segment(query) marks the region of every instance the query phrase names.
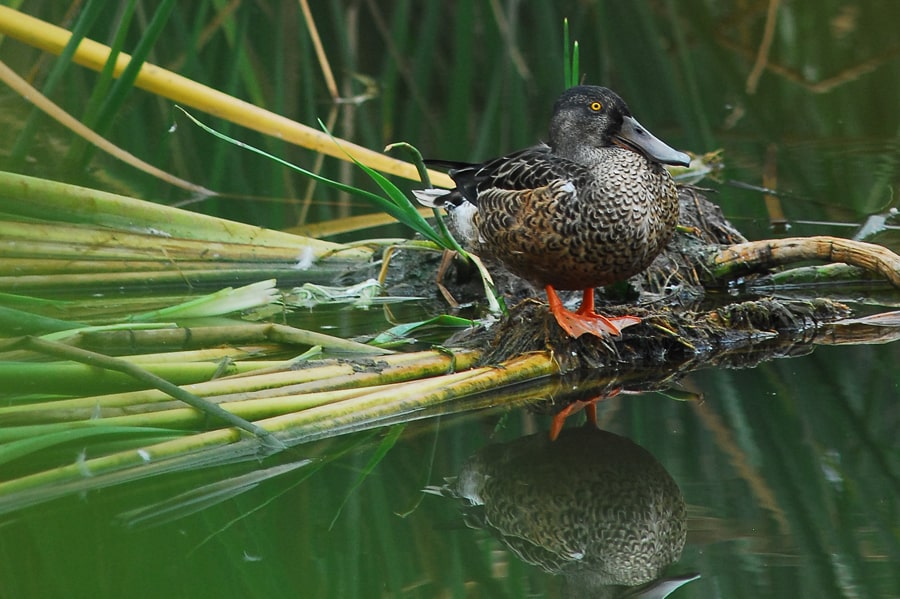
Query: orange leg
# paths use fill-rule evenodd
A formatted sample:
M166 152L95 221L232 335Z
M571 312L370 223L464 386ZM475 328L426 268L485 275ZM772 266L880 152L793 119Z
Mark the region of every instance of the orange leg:
M576 312L572 312L564 307L555 290L552 286L548 285L545 288L550 309L559 324L571 337L576 338L587 333L601 338L605 335L621 336L621 329L640 323L640 318L633 316L604 317L594 311L594 288L584 289L582 303Z
M572 402L555 415L551 423L549 434L551 441L555 441L558 437L564 425L566 419L584 408L587 420L592 426L597 426L597 418L596 405L599 401L616 396L621 392L622 388L617 388L610 392L586 401L579 400Z

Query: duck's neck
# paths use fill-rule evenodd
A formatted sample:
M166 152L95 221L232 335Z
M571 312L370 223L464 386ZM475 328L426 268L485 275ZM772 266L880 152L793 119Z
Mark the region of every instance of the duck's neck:
M567 143L563 142L552 147L553 153L568 159L585 165L592 166L603 160L611 151L615 151L615 146L611 147L599 148L587 145L583 143L573 142Z

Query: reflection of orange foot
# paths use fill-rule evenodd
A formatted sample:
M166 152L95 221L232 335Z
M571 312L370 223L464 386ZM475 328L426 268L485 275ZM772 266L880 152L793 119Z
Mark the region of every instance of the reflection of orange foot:
M595 312L594 307L594 288L584 290L581 306L575 313L564 307L554 288L548 285L545 289L547 294L550 310L558 323L571 337L577 338L584 334L590 334L602 338L607 335L620 336L622 329L640 322L640 318L631 315L612 317L606 317Z
M588 420L593 426L597 426L596 403L602 400L613 397L619 394L623 388L617 388L607 393L586 401L577 400L571 403L557 413L552 420L549 433L551 441L555 441L558 437L568 417L584 409Z

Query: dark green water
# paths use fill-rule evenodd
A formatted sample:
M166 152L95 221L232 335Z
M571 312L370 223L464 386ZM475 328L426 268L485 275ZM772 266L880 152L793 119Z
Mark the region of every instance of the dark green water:
M503 597L556 596L558 579L516 559L488 532L466 527L456 501L420 493L421 488L458 474L466 458L487 444L514 440L523 434L546 430L549 418L499 409L485 413L410 424L382 463L359 486L355 486L382 434L351 437L295 448L277 460L283 463L338 454L354 443L356 448L308 477L304 469L289 472L239 496L177 520L131 530L118 519L122 512L164 499L200 483L270 465L255 463L95 492L6 516L2 530L3 590L7 597L122 597L273 596L277 597L468 596ZM688 505L688 538L681 559L668 570L674 574L698 572L703 577L675 593L676 597L844 597L893 597L897 589L897 353L889 346L821 348L812 355L776 361L750 370L701 372L689 377L685 385L704 394L703 404L677 402L658 394L613 397L600 405L601 428L629 437L652 453L675 480ZM588 463L601 456L582 455Z
M855 236L870 215L887 214L896 204L900 152L898 6L890 2L782 2L770 56L755 93L747 93L747 80L764 29L765 7L750 2L561 3L555 9L502 5L515 25L515 42L531 75L523 76L485 6L461 1L454 13L403 3L383 14L413 36L400 41L410 76L421 80L423 101L415 102L405 84L388 85L398 74L366 4L316 12L326 41L340 48L349 13L363 19L363 52L342 55L335 67L366 74L382 82L386 93L357 111L357 139L373 148L401 138L417 143L428 155L480 159L519 147L540 138L550 103L561 87L557 12L571 17L588 83L605 83L621 93L643 124L677 147L701 152L723 148L726 169L708 185L727 216L750 238L773 236L761 192L733 184L762 185L762 171L772 166L790 234ZM457 502L420 491L458 474L469 457L485 446L548 430L549 417L498 407L487 412L411 422L372 474L362 476L390 430L361 433L292 449L273 460L223 467L88 493L0 517L0 597L555 597L563 593L560 579L520 560L489 532L468 527ZM688 375L680 384L704 400L678 402L659 394L621 395L600 403L600 426L644 446L669 473L687 501L687 543L667 574L701 574L671 597L900 597L900 353L896 344L826 347L742 370L704 370ZM312 459L318 468L299 467L198 511L129 528L121 514L212 481ZM164 166L203 184L255 196L284 197L303 182L285 180L229 150L231 157L210 163L178 156ZM238 11L238 24L249 38L294 31L300 58L287 95L309 111L297 117L309 123L328 109L301 27L278 29L279 9ZM291 225L295 207L235 199L197 208L271 226ZM145 117L154 101L136 99L120 122L146 117L149 154L166 156L168 114ZM228 76L228 64L191 65L182 72L245 91ZM114 177L134 185L142 198L178 195L104 163ZM347 332L376 331L387 326L379 309L353 316ZM900 251L896 227L863 237ZM12 64L21 54L7 41L0 50ZM326 312L319 326L334 325L334 312Z

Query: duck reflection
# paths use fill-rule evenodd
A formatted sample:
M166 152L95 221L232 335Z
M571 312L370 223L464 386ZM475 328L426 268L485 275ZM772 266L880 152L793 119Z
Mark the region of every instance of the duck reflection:
M468 459L458 477L439 489L429 489L460 500L466 505L467 524L490 530L522 560L564 577L567 596L616 597L664 597L698 575L661 579L662 570L679 559L686 540L686 507L681 491L666 470L649 452L627 438L589 426L563 430L553 442L545 432L486 447Z

